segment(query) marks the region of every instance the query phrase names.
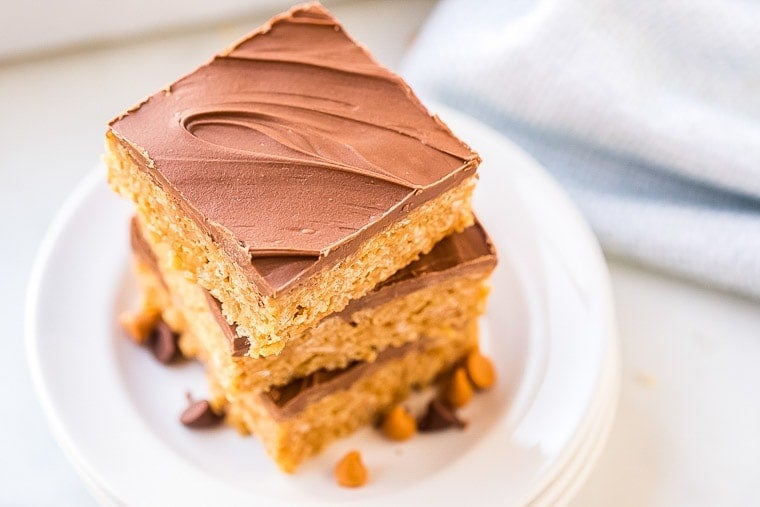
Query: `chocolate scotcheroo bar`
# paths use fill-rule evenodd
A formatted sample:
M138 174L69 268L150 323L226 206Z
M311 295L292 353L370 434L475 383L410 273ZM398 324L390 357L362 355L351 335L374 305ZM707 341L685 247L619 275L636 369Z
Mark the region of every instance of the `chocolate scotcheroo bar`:
M234 357L235 329L220 316L218 304L207 292L161 262L166 248L152 244L143 236L138 220L132 221L131 239L136 271L144 297L145 311L160 315L180 337L179 345L185 357L197 357L204 363L210 386L212 407L243 433L251 432L261 440L269 454L282 469L291 473L306 458L315 454L332 441L370 423L406 397L411 389L423 386L453 366L477 346L477 318L484 312L490 274L496 263L495 252L479 223L440 241L433 250L377 286L373 291L320 322L286 347L280 354L266 357Z
M425 109L403 80L377 63L320 4L307 4L280 15L204 65L112 120L106 134L109 181L115 191L133 200L151 240L172 249L172 267L183 271L220 301L226 319L249 344L248 354L254 357L280 353L287 342L364 295L447 236L473 224L470 200L480 158Z

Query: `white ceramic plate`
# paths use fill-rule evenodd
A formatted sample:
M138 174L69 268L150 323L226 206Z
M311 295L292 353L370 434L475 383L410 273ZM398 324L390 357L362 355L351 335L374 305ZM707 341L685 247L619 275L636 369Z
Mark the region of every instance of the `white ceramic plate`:
M573 205L535 162L500 136L471 119L447 110L443 115L455 131L484 156L475 208L496 243L501 261L493 277L494 292L481 330L484 347L495 361L500 375L498 387L476 398L462 413L471 422L466 431L419 436L405 443L392 445L368 428L333 445L291 477L280 474L254 438L241 437L228 428L200 432L187 430L176 421L188 390L201 397L205 391L202 369L196 363L166 368L156 363L145 351L127 340L116 324L116 315L133 304L136 294L129 271L128 220L132 207L106 189L102 168L83 181L61 211L43 243L32 278L27 305L27 347L34 382L56 438L101 501L140 505L235 505L254 502L269 505L319 505L351 500L371 505L438 503L461 505L462 501L511 505L565 500L584 476L608 430L617 390L617 353L608 273L597 243ZM371 483L358 490L344 490L333 484L332 467L349 448L361 449L371 473Z

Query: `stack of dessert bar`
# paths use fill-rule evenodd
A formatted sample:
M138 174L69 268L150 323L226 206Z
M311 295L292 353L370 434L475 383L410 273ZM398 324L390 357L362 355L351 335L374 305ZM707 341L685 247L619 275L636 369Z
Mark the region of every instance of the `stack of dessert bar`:
M477 318L483 311L496 255L481 225L475 222L470 202L480 158L436 117L429 114L402 79L378 64L320 4L307 4L281 14L198 69L113 119L108 130L106 160L111 188L137 204L130 230L136 270L143 290L143 315L159 315L179 335L182 354L203 361L212 393L211 406L241 431L255 434L278 465L289 472L333 440L375 420L415 389L429 384L477 346Z

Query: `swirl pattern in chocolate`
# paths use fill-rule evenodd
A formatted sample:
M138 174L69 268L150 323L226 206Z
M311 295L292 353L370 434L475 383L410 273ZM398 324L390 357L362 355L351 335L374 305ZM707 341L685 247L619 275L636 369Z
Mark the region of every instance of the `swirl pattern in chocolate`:
M262 294L271 295L292 286L297 278L328 262L335 262L408 211L443 193L474 174L480 158L425 109L403 80L375 62L319 4L308 4L276 18L200 68L111 122L111 132L133 155L134 159L247 272Z

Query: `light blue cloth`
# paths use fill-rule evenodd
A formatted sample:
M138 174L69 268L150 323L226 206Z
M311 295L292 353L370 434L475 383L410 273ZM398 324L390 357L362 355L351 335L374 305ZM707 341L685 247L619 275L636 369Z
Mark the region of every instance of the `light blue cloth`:
M760 298L760 2L732 0L712 1L536 0L443 0L436 8L404 61L402 72L419 94L456 107L500 130L543 164L574 198L608 251L715 286ZM477 139L468 140L477 150Z

